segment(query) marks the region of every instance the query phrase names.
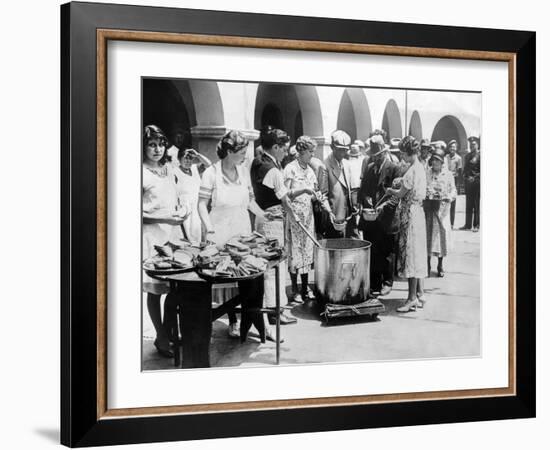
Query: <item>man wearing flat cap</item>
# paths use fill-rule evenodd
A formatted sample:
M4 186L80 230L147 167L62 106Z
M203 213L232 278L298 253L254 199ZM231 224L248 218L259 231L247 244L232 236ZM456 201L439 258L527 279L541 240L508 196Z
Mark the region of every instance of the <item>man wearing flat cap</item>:
M372 243L371 254L370 278L372 295L388 295L391 291L393 284L393 273L395 253L395 243L397 227L392 227L396 209L399 200L395 197L386 195L386 189L392 187L393 181L401 175L402 169L390 159L389 151L381 135L375 135L370 138L370 159L365 171L362 176L358 197L359 204L366 208L376 208L381 212L375 221L367 221L362 217L359 222L359 226L363 233L363 238Z
M350 149L351 139L347 133L341 130L336 130L331 135L331 148L332 152L324 161L327 173L328 201L335 218L335 223L341 223L352 214L353 208L350 183L351 177L349 163L346 158ZM349 237L357 235L357 227L354 220L348 220L343 231L337 229L333 226L327 233L327 237Z
M467 230L478 231L480 224L480 213L479 209L480 205L480 138L472 136L468 138L471 152L464 156L464 179L466 195L466 214L465 225L460 229Z

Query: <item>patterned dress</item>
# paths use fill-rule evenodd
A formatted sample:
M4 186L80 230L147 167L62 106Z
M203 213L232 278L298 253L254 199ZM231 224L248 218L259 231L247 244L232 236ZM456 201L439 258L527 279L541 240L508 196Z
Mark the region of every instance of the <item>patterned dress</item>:
M289 252L289 262L288 266L291 273L305 274L311 270L313 263L313 243L298 224L291 220L287 221L287 244ZM311 167L302 168L296 159L287 165L284 170L284 176L285 184L290 190L306 188L316 189L317 179L315 174ZM310 194L302 194L290 202L293 209L306 229L313 235L315 234L315 229L312 200Z
M427 274L426 220L422 204L426 196L426 171L422 163L417 158L404 175L402 180L403 186L409 190L401 200L398 210L400 222L400 229L398 241L399 251L397 265L398 275L403 278L425 278Z
M426 221L427 239L427 248L428 256L446 257L452 249L452 232L450 220L450 213L451 203L456 197L456 189L453 175L451 171L443 167L440 173L436 174L431 168L428 169L427 176L427 198L424 203Z

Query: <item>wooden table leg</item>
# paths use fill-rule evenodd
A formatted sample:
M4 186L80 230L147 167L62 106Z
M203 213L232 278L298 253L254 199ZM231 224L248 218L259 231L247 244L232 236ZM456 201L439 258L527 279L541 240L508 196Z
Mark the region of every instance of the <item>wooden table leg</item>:
M241 341L243 344L246 340L248 332L251 326L254 325L259 333L261 342L265 344L266 338L265 325L263 317L263 313L259 310L262 308L264 292L264 281L262 276L254 279L239 282L239 294L242 306L241 315L241 325L240 329Z
M275 267L275 280L276 302L275 312L276 316L276 364L278 365L280 361L280 266L278 263Z
M210 367L210 342L212 331L212 305L211 284L181 283L178 287L178 293L181 311L182 329L182 368L201 368Z

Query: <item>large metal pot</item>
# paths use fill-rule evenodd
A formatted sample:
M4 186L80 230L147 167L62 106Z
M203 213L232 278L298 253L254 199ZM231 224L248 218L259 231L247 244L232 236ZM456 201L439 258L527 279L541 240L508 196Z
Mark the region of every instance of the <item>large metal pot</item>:
M339 304L353 304L362 302L367 300L370 287L370 253L371 243L363 240L343 238L341 239L328 239L320 241L321 247L314 246L314 255L315 286L319 300L326 303Z

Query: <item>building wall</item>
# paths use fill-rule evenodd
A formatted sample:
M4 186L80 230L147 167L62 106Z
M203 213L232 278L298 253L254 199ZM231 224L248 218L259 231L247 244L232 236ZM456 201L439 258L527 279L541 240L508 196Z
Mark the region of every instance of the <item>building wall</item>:
M144 116L153 121L155 110L166 124L167 111L159 111L159 103L170 109L174 119L165 131L169 134L178 128L188 127L193 146L213 160L217 160L216 145L225 132L230 129L239 129L250 139L249 154L251 158L262 126L269 120L278 121L294 140L300 132L314 138L318 143L317 156L324 157L330 152L330 133L339 128L346 130L352 138L365 140L374 129L385 129L390 138L400 138L410 133L419 138L451 140L456 139L462 152L467 150L467 137L473 135L479 136L481 129L481 94L429 91L280 84L222 82L199 80L185 80L171 81L173 88L168 90L166 80L146 80L149 99L155 91L158 96L179 95L179 99L156 100L149 105L144 97ZM173 112L175 105L186 110L178 113ZM185 123L177 123L185 116Z

